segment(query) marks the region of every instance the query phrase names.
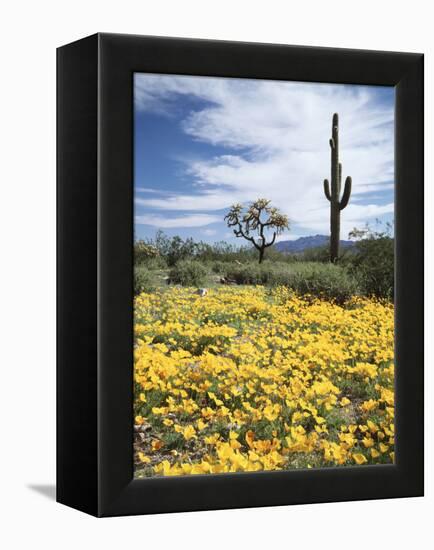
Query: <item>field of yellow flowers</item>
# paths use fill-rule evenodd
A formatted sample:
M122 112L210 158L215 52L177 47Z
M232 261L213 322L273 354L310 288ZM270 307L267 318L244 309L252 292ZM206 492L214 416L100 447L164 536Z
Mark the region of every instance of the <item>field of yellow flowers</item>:
M264 287L223 287L211 289L201 298L194 289L172 287L138 295L135 302L135 392L134 397L135 477L217 473L391 463L394 459L394 376L393 355L394 313L392 304L364 298L354 298L343 306L309 297L298 297L284 288L268 289Z

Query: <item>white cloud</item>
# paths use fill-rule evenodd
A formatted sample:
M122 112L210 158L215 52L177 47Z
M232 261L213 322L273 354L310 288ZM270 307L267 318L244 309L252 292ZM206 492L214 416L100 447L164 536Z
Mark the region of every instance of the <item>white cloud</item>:
M138 225L148 225L160 228L171 228L194 227L200 227L221 221L221 217L207 214L196 214L174 217L173 218L148 214L146 215L139 215L135 217L135 223Z
M217 230L213 229L205 229L201 231L203 232L202 233L207 236L213 236L217 234Z
M164 191L153 188L136 186L135 189L136 192L150 194L159 194L164 193Z
M233 79L153 75L136 75L135 99L137 108L170 116L176 112L176 98L181 94L201 99L207 102L184 117L181 124L184 132L193 139L212 145L224 146L232 149L232 153L203 159L185 159L184 173L192 179L188 192L171 193L163 197L136 198L138 207L178 211L213 211L225 209L235 202L243 202L265 196L289 215L296 234L296 228L305 227L310 231L327 232L329 225L329 204L323 194L323 178L330 178L330 150L328 141L331 136L331 116L338 111L340 119L340 159L343 165L343 178L351 174L353 181L352 201L342 214L342 235L355 225L361 225L374 216L393 212L393 203L382 206L361 203L366 201L367 193L390 189L394 179L393 156L393 106L376 101L375 88L353 86Z

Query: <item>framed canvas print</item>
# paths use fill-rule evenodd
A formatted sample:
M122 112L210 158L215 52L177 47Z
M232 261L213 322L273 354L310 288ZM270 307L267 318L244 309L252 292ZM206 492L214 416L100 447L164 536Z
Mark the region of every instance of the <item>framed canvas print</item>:
M58 188L57 501L97 516L104 516L416 496L423 495L423 55L417 54L100 34L58 48Z

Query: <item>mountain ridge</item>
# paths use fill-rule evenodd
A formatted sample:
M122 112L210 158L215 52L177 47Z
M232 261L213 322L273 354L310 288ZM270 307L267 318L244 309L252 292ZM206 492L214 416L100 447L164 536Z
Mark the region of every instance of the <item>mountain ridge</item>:
M319 234L300 238L293 240L280 241L274 245L274 248L280 252L289 253L295 253L302 252L309 249L327 246L329 243L330 238L328 236ZM345 240L340 240L340 247L345 248L351 247L355 244L353 241Z

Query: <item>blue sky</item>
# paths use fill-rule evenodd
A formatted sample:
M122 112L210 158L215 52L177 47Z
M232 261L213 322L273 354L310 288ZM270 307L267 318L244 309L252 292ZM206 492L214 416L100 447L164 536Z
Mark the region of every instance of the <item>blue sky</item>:
M223 219L232 203L244 203L265 197L289 216L291 229L280 236L280 240L293 239L303 236L329 233L329 204L323 194L323 180L330 177L330 155L331 119L334 112L338 112L340 120L340 159L343 165L343 180L349 174L353 180L353 190L349 205L342 213L340 238L346 238L353 227L361 227L368 222L393 220L394 200L394 89L389 87L362 86L148 74L136 73L134 81L134 168L135 238L153 237L159 228L170 234L211 242L223 240L244 245L226 226Z

